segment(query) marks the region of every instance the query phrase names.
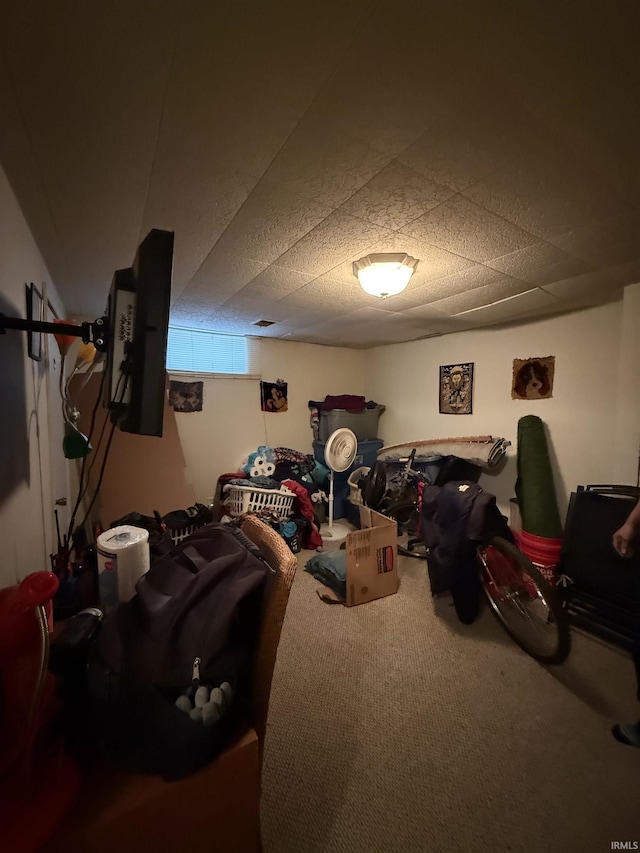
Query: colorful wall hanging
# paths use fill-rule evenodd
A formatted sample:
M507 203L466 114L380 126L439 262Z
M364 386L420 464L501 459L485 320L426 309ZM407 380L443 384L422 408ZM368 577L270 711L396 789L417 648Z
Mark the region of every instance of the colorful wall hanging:
M440 366L440 413L449 414L472 414L473 363L459 363L457 364Z
M285 412L288 410L288 383L278 379L275 383L261 381L260 385L261 401L261 410L265 412L274 412L272 413Z
M169 403L176 412L185 413L198 412L203 410L203 381L191 382L183 382L171 380L169 388Z
M511 399L529 400L552 398L555 363L555 357L549 356L513 360L513 369Z

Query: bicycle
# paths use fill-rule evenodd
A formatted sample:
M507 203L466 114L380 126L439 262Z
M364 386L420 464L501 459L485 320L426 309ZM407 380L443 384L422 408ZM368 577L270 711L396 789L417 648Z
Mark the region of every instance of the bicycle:
M530 656L543 664L560 664L566 659L570 651L570 628L569 617L558 592L517 545L501 535L489 534L475 543L475 552L482 589L492 611L510 637ZM365 503L372 499L378 504L372 508L397 520L399 539L408 536L407 542L398 542L398 554L427 561L429 554L429 548L420 534L421 498L424 485L431 485L428 477L413 468L415 451L408 460L400 477L405 486L401 489L392 488L381 495L382 477L386 475L384 462L378 462L371 470L363 492ZM433 484L438 486L455 479L455 464L441 469ZM505 534L511 536L505 520Z

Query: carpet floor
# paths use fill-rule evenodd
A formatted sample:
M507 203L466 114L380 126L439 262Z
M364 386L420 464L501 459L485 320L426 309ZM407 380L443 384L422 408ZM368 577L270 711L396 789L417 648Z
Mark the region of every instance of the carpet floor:
M460 625L448 597L431 598L424 562L400 558L400 589L396 595L352 608L323 603L316 593L318 582L302 569L311 552L303 552L291 593L274 675L263 769L262 826L265 853L440 851L534 853L599 853L614 849L612 842L640 842L640 751L616 743L609 730L613 721L638 719L634 672L630 657L584 634L574 632L572 654L562 666L545 668L532 660L512 642L486 607L475 625Z

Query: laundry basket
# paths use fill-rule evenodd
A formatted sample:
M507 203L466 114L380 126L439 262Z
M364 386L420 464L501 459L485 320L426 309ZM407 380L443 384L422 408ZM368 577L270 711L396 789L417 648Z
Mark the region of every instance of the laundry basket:
M350 489L349 498L350 502L354 505L359 505L363 503L362 492L358 485L359 480L366 476L370 472L370 467L363 466L354 470L348 477L348 484Z
M280 519L288 519L292 512L293 501L295 496L293 492L284 487L278 490L257 488L252 486L244 486L233 484L229 484L224 487L225 501L231 516L239 516L249 512L257 512L264 509L274 510Z

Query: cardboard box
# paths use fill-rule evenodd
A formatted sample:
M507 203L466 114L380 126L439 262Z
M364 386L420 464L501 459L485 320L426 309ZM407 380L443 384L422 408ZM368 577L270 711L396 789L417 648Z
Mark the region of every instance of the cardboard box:
M347 593L346 606L353 606L396 593L399 588L397 542L397 524L395 520L385 516L363 505L359 505L361 529L348 534L346 540L346 583Z

